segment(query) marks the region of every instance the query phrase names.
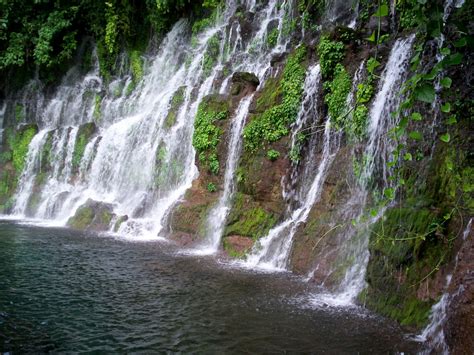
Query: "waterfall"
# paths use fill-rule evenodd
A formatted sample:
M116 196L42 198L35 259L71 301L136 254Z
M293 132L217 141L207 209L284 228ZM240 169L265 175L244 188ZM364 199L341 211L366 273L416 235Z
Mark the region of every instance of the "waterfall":
M210 253L217 251L219 247L227 216L231 206L231 200L235 191L235 172L239 159L241 150L242 142L241 138L247 115L248 115L249 107L254 95L250 95L241 100L232 123L229 144L229 151L226 162L224 181L224 189L217 203L212 209L209 215L207 223L210 229L207 248Z
M453 275L452 273L447 276L443 294L439 301L432 307L430 317L430 322L420 335L416 338L420 341L426 342L427 350L422 353L426 354L430 354L434 351L445 355L449 355L449 349L445 339L444 326L445 326L448 314L448 308L453 297L457 296L464 291L464 286L461 284L455 292L451 296L448 290L452 280ZM471 232L473 218L470 218L463 233L463 241L466 241ZM457 269L459 254L456 254L453 272Z
M268 235L261 239L253 249L246 261L247 266L278 270L283 270L286 268L293 238L300 224L307 220L310 209L315 202L319 198L324 181L325 175L339 144L339 134L331 131L330 119L327 119L324 130L323 139L323 149L316 175L312 174L313 169L308 164L303 172L304 180L309 184L302 184L301 189L296 197L301 201L301 206L290 213L289 217L281 223L269 231ZM297 119L294 125L291 141L292 150L297 146L297 136L304 125L315 120L314 111L318 104L318 99L321 77L319 63L308 69L304 85L304 96ZM285 195L294 194L296 192L290 192ZM311 153L314 154L314 148Z
M242 71L254 73L260 80L259 88L263 86L271 68L269 64L273 55L284 52L288 45L288 37L282 33L283 20L293 5L291 1L286 1L279 7L276 1L270 1L262 13L259 27L249 46L244 51L244 56L237 56L231 63L233 72ZM254 95L250 95L242 100L239 105L232 123L224 176L224 189L217 203L209 213L207 220L208 235L204 244L197 252L202 253L213 253L218 250L224 229L227 216L230 209L235 188L235 179L234 175L239 161L242 143L242 133ZM266 40L268 34L268 24L273 21L278 21L278 39L275 48L268 50ZM219 91L222 94L227 93L232 74L230 74L223 82ZM233 52L237 49L236 45L242 41L240 34L240 27L237 26L235 44ZM255 3L247 3L251 8L255 8ZM230 31L235 31L233 26ZM229 35L229 39L233 36Z
M178 22L164 40L155 58L149 63L144 78L131 93L114 89L130 84L130 75L112 81L105 95L99 96L106 89L98 75L98 63L81 79L76 68L71 69L53 96L38 111L36 117L41 131L31 142L24 169L15 198L14 214L48 219L63 225L75 211L89 199L113 204L115 213L129 216L127 222L121 225L119 233L131 237L154 238L161 232L164 215L182 196L198 173L194 163L194 150L192 146L193 121L200 100L212 90L212 86L220 67L216 66L209 74L204 72L203 61L210 37L223 32L236 7L232 1L215 24L201 34L194 46L189 43L187 33L189 27L186 21ZM92 140L87 142L81 160L77 162L79 174L72 176L72 159L81 125L94 121L98 131ZM51 168L45 184L38 193L34 185L39 173L38 166L42 154L51 139ZM183 101L177 113L176 121L172 127L164 127L164 121L170 109L169 102L179 88L184 88ZM28 205L35 193L39 205L33 212L29 212ZM163 155L158 165L156 157L159 153Z
M266 269L285 270L294 235L301 223L305 222L312 207L319 197L321 192L327 170L339 147L339 132L332 133L330 120L328 118L325 125L322 157L319 165L318 170L305 199L302 206L294 211L289 218L272 229L270 231L266 237L262 238L249 256L246 262L247 265L260 267Z
M376 215L364 223L361 218L367 213L366 208L370 191L370 180L376 173L381 179L382 183L381 190L390 186L389 171L386 164L395 148L395 142L391 142L385 134L397 124L396 120L390 113L396 111L401 101L399 90L400 84L405 77L412 46L415 36L413 35L407 38L397 40L393 46L378 86L378 90L369 112L368 136L363 155L367 158L360 177L361 183L353 193L341 212L344 216L344 220L349 221L353 218L359 222L356 229L349 228L342 236L343 240L341 255L342 259L352 261L340 283L334 293L323 293L314 296L314 303L319 304L352 305L356 297L365 288L365 272L369 257L368 245L369 241L368 228L383 216L384 208L380 209ZM313 276L314 270L307 275L310 280Z
M4 144L3 143L3 131L4 133L3 124L5 115L6 107L6 103L4 102L1 107L0 110L0 145Z
M237 1L227 1L216 17L215 23L194 37L192 41L189 37L189 22L180 20L165 37L154 57L144 55L144 77L136 84L125 68L127 59L123 54L118 60L121 76L113 79L107 84L100 78L97 54L92 52L93 64L87 75L82 75L78 67L72 67L50 98L38 94L38 81L33 81L24 89L23 100L25 105L34 94L36 106L30 119L37 121L40 132L31 142L24 169L15 195L14 212L17 216L45 219L57 225L64 225L88 199L111 205L116 216L128 216L116 233L126 237L148 239L157 237L162 232L164 221L172 208L179 202L198 174L194 161L195 153L192 143L194 120L198 106L203 97L213 92L227 93L233 72L244 71L255 73L263 84L268 77L276 74L271 66L271 57L289 50L290 35L283 32L284 20L292 20L294 1L272 1L265 4L248 1L244 4L249 11L255 12L255 21L258 25L253 31L250 39L243 40L239 21L236 21ZM221 197L221 205L228 209L234 187L232 176L240 154L241 139L239 134L244 124L251 98L243 99L236 116L235 135L229 147L230 159L226 166L224 193ZM218 221L210 217L212 246L216 244L225 222L226 209L220 209ZM175 121L170 127L166 120L171 108L170 102L178 92L183 100L177 109ZM210 43L218 39L218 53L210 70L204 66ZM273 48L269 47L266 39L274 26L278 29L278 40ZM92 123L93 132L84 143L83 126ZM76 150L79 143L83 144L79 155ZM41 170L44 165L49 167L46 171ZM224 71L224 64L228 66L229 71Z
M284 221L269 231L268 235L260 240L259 244L255 246L246 261L246 266L265 268L279 270L285 269L288 256L292 240L299 223L304 221L307 217L310 208L319 195L327 165L331 157L330 150L330 139L331 131L329 119L325 123L323 155L320 162L319 169L312 183L302 195L307 197L302 203L302 207L297 209ZM292 136L292 149L297 143L297 134L308 121L315 119L313 110L318 104L318 96L320 88L321 77L319 64L309 67L304 86L304 96L297 119L294 125Z

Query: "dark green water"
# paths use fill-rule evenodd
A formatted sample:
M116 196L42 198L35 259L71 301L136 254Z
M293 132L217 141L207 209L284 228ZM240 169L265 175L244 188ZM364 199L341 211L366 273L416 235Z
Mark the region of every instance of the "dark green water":
M354 310L320 309L308 307L307 296L312 291L302 282L288 275L268 275L227 267L210 258L179 256L171 248L157 242L133 243L63 229L43 228L0 221L0 351L18 353L45 352L145 352L254 353L376 353L415 352L416 344L407 340L399 328L388 322L372 315Z

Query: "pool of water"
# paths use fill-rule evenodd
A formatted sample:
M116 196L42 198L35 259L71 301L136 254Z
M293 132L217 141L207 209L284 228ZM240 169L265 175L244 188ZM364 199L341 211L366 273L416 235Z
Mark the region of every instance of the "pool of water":
M393 323L358 309L319 308L309 305L309 296L316 291L300 280L288 274L262 274L229 266L211 257L179 255L171 246L157 242L129 242L99 235L58 228L45 228L8 221L0 221L0 352L144 352L257 353L305 352L337 354L344 353L378 353L417 352L417 345Z

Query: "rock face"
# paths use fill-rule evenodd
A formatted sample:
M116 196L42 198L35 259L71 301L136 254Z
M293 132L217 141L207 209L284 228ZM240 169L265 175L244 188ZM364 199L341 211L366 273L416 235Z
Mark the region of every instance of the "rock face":
M463 242L457 256L457 261L456 266L453 272L453 277L448 291L450 295L450 301L448 309L448 318L446 324L445 331L446 341L453 354L467 354L474 349L474 338L471 333L474 328L474 228L474 224L472 222L470 227L465 233Z
M230 121L241 99L254 91L260 82L253 73L239 72L232 76L231 96L215 94L205 97L200 104L196 121L195 134L193 139L194 145L197 149L196 162L200 173L198 179L194 181L191 188L187 191L184 200L173 211L169 219L170 237L180 245L190 246L201 242L207 234L207 217L212 206L216 203L223 188L224 170L228 147L228 137L230 129ZM206 140L209 144L201 148L201 140Z
M238 258L243 256L251 249L254 244L254 242L251 238L235 235L231 235L224 238L224 249L229 256Z

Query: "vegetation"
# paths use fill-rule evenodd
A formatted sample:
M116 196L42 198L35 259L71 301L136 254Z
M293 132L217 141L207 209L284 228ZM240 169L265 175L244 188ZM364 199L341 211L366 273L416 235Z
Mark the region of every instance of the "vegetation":
M22 173L26 159L29 145L33 138L36 134L38 130L36 126L29 125L14 134L11 130L9 133L8 140L9 147L11 151L11 156L13 165L18 177Z
M229 109L227 101L223 100L218 96L211 95L207 97L200 103L195 120L194 126L193 145L197 152L199 160L212 174L217 175L219 172L219 163L217 151L217 147L219 143L222 132L222 129L217 126L218 121L226 119L229 113Z
M290 55L284 69L280 88L282 95L282 103L270 107L264 112L256 116L252 120L244 129L244 138L245 148L251 151L255 150L263 144L277 141L281 138L289 133L289 126L296 120L303 93L303 85L305 77L305 69L303 62L306 57L306 46L300 46ZM276 93L267 93L271 97Z
M57 72L66 68L67 63L75 56L82 39L87 36L91 36L97 44L101 73L106 77L114 70L117 54L125 48L132 48L130 55L134 80L139 80L142 74L138 49L143 48L143 43L147 42L150 33L164 34L174 22L185 14L193 13L203 17L221 4L221 0L202 0L198 1L184 0L147 0L139 2L128 0L111 0L103 1L83 0L61 1L46 0L40 1L11 0L0 2L0 12L2 16L0 30L0 71L3 76L18 69L31 73L38 65L42 79L49 80L57 79Z

